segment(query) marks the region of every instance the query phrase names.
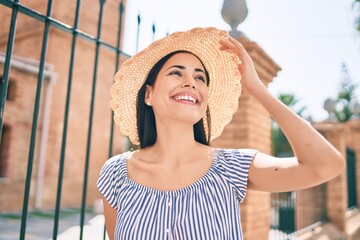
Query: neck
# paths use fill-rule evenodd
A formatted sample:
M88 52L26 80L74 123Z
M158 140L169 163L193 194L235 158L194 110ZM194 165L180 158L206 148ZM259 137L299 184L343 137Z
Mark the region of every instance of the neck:
M190 124L180 123L176 123L166 124L157 122L157 138L156 143L150 147L152 154L157 157L153 159L159 159L159 161L176 163L185 159L188 159L189 155L190 155L200 148L205 146L195 141L194 137L193 126Z

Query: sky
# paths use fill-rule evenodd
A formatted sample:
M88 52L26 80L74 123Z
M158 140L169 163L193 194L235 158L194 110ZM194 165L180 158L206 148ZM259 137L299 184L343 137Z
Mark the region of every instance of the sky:
M248 14L246 20L237 27L251 40L255 42L282 68L268 88L275 97L284 92L294 94L299 100L298 107L307 106L306 114L312 117L315 122L324 120L329 116L323 108L324 102L327 98L336 98L340 84L342 63L346 63L351 81L359 84L356 94L360 101L360 33L355 32L354 21L355 16L352 9L352 0L247 0ZM126 23L125 28L124 51L131 55L144 48L154 40L161 38L172 32L188 30L194 27L207 27L211 26L227 30L231 29L221 16L221 11L224 0L184 0L180 1L162 0L127 0L126 7ZM141 17L138 46L137 42L137 17L139 13ZM152 27L154 23L156 27L155 35L152 34Z

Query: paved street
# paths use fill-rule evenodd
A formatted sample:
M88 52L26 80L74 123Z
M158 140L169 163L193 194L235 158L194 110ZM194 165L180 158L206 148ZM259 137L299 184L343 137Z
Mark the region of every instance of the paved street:
M53 214L50 212L33 212L28 214L28 219L26 229L26 240L48 240L52 238L53 226ZM79 239L80 227L79 229L80 217L79 210L69 209L71 210L62 210L59 221L58 240L74 240ZM21 220L21 214L7 214L0 214L0 240L19 240ZM83 240L103 240L103 228L104 224L103 215L97 215L91 212L87 212L85 216L85 223L83 233Z

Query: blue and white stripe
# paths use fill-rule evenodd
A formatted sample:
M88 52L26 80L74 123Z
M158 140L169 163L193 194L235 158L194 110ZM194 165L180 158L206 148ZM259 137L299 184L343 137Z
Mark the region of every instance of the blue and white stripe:
M240 218L240 204L244 199L246 192L249 167L256 151L249 149L216 149L216 153L211 167L203 177L189 186L178 190L170 191L161 191L141 185L127 177L126 161L131 153L127 152L110 158L103 166L97 184L100 191L108 201L111 206L117 210L117 222L115 232L115 239L133 240L142 239L222 239L243 239Z

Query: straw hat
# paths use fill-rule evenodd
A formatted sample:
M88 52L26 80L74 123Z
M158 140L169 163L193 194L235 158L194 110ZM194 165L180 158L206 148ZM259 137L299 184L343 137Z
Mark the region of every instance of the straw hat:
M136 108L137 95L139 90L145 81L149 72L156 63L163 57L172 52L182 50L190 52L197 56L201 60L209 74L210 79L209 88L209 99L208 103L210 112L211 126L210 141L219 136L222 132L224 128L231 120L234 113L238 107L238 100L241 93L241 76L237 66L239 62L238 56L232 53L220 50L220 40L228 40L229 36L227 31L217 29L212 27L206 28L196 28L182 32L176 32L154 42L146 48L124 62L120 70L116 73L111 90L112 97L111 106L114 112L114 122L119 125L122 134L129 137L132 143L138 145L139 141L137 129Z

